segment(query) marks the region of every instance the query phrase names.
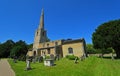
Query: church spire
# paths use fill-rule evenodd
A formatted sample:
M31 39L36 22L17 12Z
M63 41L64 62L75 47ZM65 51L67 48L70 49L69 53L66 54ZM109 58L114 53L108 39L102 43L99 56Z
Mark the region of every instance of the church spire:
M44 9L42 7L41 17L40 18L39 29L44 29Z

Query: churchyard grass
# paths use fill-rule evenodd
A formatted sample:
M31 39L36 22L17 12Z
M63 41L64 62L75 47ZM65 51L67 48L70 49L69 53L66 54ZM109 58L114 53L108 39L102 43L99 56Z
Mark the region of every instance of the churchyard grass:
M10 59L9 58L9 62L16 74L16 76L120 76L120 61L119 59L115 60L100 58L98 58L94 56L90 57L89 57L83 61L78 60L80 61L76 64L75 64L73 60L69 60L65 58L63 58L60 60L55 62L56 65L51 67L44 66L44 64L42 63L31 63L32 70L26 71L25 72L26 64L26 63L21 61L17 61L17 63L12 63L14 62Z

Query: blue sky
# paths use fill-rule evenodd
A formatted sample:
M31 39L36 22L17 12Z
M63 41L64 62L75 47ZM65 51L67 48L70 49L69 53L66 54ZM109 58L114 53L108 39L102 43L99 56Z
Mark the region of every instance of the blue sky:
M34 39L34 34L36 29L37 29L40 19L41 9L44 8L45 18L45 27L47 31L48 37L52 40L66 39L69 38L76 39L81 38L85 38L87 44L88 43L92 43L92 34L99 25L103 23L111 20L120 19L120 0L0 0L0 42L4 42L9 39L11 39L15 41L22 40L26 41L28 43L33 43Z

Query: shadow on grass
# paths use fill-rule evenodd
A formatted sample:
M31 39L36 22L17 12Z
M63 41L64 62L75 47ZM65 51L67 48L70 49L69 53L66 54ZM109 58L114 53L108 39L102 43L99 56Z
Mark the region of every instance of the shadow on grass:
M102 57L97 57L99 58L108 59L112 59L112 57L110 56L104 56ZM114 59L120 59L120 58L114 57Z
M56 66L56 64L53 64L53 66Z
M25 68L24 71L30 71L35 69L37 68Z

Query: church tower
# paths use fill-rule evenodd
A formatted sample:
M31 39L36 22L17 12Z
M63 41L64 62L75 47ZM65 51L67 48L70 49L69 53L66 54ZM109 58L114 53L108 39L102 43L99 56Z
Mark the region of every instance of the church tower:
M44 10L42 9L40 20L39 26L35 33L35 36L33 46L33 51L36 51L37 50L40 43L43 43L47 41L47 37L46 30L44 28Z

